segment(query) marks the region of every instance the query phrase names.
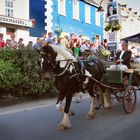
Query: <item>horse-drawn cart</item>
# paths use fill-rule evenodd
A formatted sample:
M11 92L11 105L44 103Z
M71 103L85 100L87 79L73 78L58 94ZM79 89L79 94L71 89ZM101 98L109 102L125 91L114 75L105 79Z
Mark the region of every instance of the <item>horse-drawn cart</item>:
M122 102L123 108L126 113L132 113L134 110L136 103L137 96L136 95L136 87L139 87L140 83L139 77L138 77L140 73L140 70L136 69L129 69L125 71L126 72L119 70L108 70L106 73L106 81L104 82L100 82L96 80L93 77L92 79L101 86L106 87L104 88L108 89L110 95L115 95L110 97L114 98L120 102ZM102 102L100 99L103 99L99 97L102 96L98 94L96 100L96 107L99 108L101 106Z

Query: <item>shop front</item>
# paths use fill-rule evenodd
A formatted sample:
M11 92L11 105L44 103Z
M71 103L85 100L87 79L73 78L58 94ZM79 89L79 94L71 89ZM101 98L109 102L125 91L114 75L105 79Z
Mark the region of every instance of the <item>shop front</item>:
M34 20L28 20L16 18L6 16L2 15L0 15L0 33L3 33L4 35L4 40L8 39L9 38L10 38L11 33L13 33L17 36L16 37L17 42L19 38L23 38L26 45L27 42L28 44L29 38L29 28L32 28L34 25Z

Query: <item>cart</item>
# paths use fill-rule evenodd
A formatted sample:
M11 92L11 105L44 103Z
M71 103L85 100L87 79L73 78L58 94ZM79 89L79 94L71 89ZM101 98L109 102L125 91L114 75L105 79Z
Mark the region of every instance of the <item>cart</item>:
M106 80L108 81L104 82L108 84L105 84L96 80L97 79L91 78L98 84L96 85L102 86L109 89L111 95L115 95L112 97L122 103L124 111L129 114L130 112L131 114L134 110L135 109L137 96L136 95L136 90L135 85L133 85L135 79L136 81L137 74L135 70L133 69L128 69L128 70L124 72L125 71L115 70L111 70L107 71L106 76ZM97 92L96 99L96 108L100 108L102 105L103 100L101 100L101 96L99 92ZM137 78L136 84L138 85L139 83L139 79ZM128 78L126 79L125 80L125 75Z

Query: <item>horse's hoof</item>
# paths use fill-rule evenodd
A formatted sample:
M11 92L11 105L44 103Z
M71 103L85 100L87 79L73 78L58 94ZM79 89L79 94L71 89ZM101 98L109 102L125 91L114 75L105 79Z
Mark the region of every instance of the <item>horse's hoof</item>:
M111 108L110 104L109 106L104 106L105 109L111 109Z
M66 130L71 128L71 126L66 126L63 124L59 124L58 129L59 131Z
M95 111L96 110L100 109L100 107L95 107Z
M70 110L68 114L68 116L74 116L75 114L75 112L71 110Z
M76 103L81 103L81 100L76 100Z
M89 120L94 119L95 115L94 113L89 113L87 116L88 121Z

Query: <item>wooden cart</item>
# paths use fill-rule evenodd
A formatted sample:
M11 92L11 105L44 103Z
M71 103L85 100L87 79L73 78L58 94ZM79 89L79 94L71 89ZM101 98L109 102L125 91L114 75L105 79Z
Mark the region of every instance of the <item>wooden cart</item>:
M136 90L134 86L133 85L133 80L135 76L136 78L136 74L134 69L128 69L127 71L123 72L124 71L115 70L107 71L106 76L107 84L101 83L93 78L91 79L95 80L95 82L101 86L103 86L110 89L109 92L110 90L111 95L114 95L114 98L120 102L122 103L124 111L127 113L129 113L133 112L136 104L136 100L137 98L136 94ZM100 93L97 93L96 98L96 108L101 108L99 107L103 104L102 103L100 96L101 96ZM126 79L125 80L125 75L128 78ZM139 82L139 79L137 79L138 81L136 82Z

